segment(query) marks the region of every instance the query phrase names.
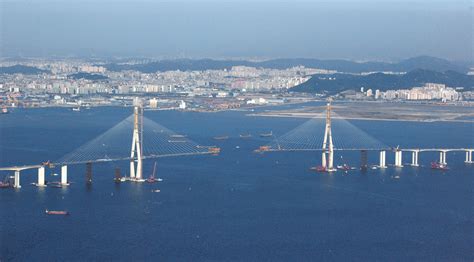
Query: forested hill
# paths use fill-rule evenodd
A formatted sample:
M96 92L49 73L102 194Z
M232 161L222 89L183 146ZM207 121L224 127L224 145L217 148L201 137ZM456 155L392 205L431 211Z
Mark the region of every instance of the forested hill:
M366 89L370 88L374 90L377 89L384 91L392 89L399 89L410 88L418 86L422 86L426 83L441 83L451 87L463 87L467 90L474 90L474 76L460 73L453 71L447 71L443 73L429 70L418 69L409 72L403 75L391 75L380 73L376 73L363 76L359 75L345 74L321 75L315 75L306 82L291 89L296 92L319 93L326 93L333 94L347 90L359 90L361 86Z

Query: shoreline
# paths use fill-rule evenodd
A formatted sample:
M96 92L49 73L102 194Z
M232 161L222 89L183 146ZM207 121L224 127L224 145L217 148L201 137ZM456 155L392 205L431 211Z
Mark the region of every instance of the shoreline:
M474 120L451 119L435 119L431 120L413 119L402 119L380 118L357 117L347 117L333 116L332 119L356 120L373 121L379 121L402 122L421 122L425 123L440 122L447 122L468 123L474 123ZM275 113L272 114L258 113L256 114L246 114L246 116L265 117L270 117L293 118L300 118L313 119L311 118L320 119L325 119L325 116L321 116L317 115L316 116L302 115L275 114Z

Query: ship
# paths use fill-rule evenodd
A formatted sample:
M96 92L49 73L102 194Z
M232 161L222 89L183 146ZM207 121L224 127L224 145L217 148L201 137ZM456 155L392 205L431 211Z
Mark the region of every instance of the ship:
M171 138L186 138L187 136L186 135L174 134L175 135L170 135Z
M269 137L273 136L273 134L271 130L269 133L264 133L260 134L260 137Z
M218 147L209 147L208 149L210 153L212 153L214 155L218 155L220 153L221 149Z
M341 165L337 166L337 170L338 169L345 171L351 170L355 169L346 164Z
M432 162L431 164L431 168L437 170L447 170L449 169L447 165L445 164L440 163L436 162Z
M4 114L8 114L9 112L7 107L3 107L1 113Z
M225 140L229 138L229 136L217 136L213 137L215 140Z
M250 134L240 134L239 137L242 138L249 138L253 136Z
M72 107L72 111L80 111L80 107L74 107L73 109Z
M269 146L260 146L259 148L254 151L255 152L259 153L263 153L263 152L271 150L271 147Z
M69 215L69 212L67 211L51 211L47 209L46 208L45 213L48 215Z
M149 178L147 179L146 180L147 183L154 183L158 181L155 177L156 171L156 166L157 162L155 160L153 171Z
M168 140L168 143L185 143L188 141L184 140Z
M317 167L312 167L309 169L317 172L326 172L328 171L326 167L320 166L315 166Z

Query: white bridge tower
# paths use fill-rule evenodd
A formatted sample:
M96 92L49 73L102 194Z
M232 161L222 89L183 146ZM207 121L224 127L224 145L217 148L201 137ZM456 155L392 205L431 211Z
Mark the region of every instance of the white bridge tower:
M330 100L327 104L326 111L326 124L325 129L324 140L322 150L322 166L326 171L331 172L336 171L336 168L335 170L333 165L334 157L334 152L332 136L331 127L331 105Z
M130 163L130 179L133 181L140 181L138 182L144 181L143 178L142 166L143 158L143 153L142 149L143 141L143 109L141 105L137 102L134 107L134 124L132 141Z

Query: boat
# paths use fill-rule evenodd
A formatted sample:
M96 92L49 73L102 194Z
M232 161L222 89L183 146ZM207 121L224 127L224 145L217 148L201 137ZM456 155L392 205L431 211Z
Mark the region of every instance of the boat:
M400 179L400 176L398 175L393 176L394 179Z
M432 162L431 164L431 168L437 170L447 170L449 169L447 165L445 164L444 164L437 162Z
M184 140L168 140L169 143L185 143L188 141Z
M254 151L255 152L262 153L266 151L268 151L272 148L269 146L260 146L259 148Z
M174 134L175 135L170 135L171 138L185 138L188 136L184 135Z
M326 167L320 166L315 166L317 167L312 167L309 169L317 172L326 172L328 171Z
M159 189L154 189L156 190L152 190L152 192L157 193L161 192L160 191Z
M271 130L269 133L264 133L260 134L260 137L269 137L273 136L273 134Z
M47 215L69 215L69 212L67 211L53 211L46 209L45 212Z
M7 107L3 107L1 112L3 113L1 114L8 114L9 112Z
M250 134L240 134L239 137L242 138L249 138L253 136Z
M229 136L217 136L213 137L215 140L225 140L229 138Z
M218 147L209 147L208 149L210 153L213 153L211 154L216 155L220 153L221 149Z
M80 111L80 107L74 107L73 109L72 107L72 111Z
M349 165L345 164L337 166L337 170L338 169L345 171L352 170L352 169Z
M153 171L149 178L145 181L148 183L153 183L158 182L156 178L155 179L156 167L157 162L155 160Z

